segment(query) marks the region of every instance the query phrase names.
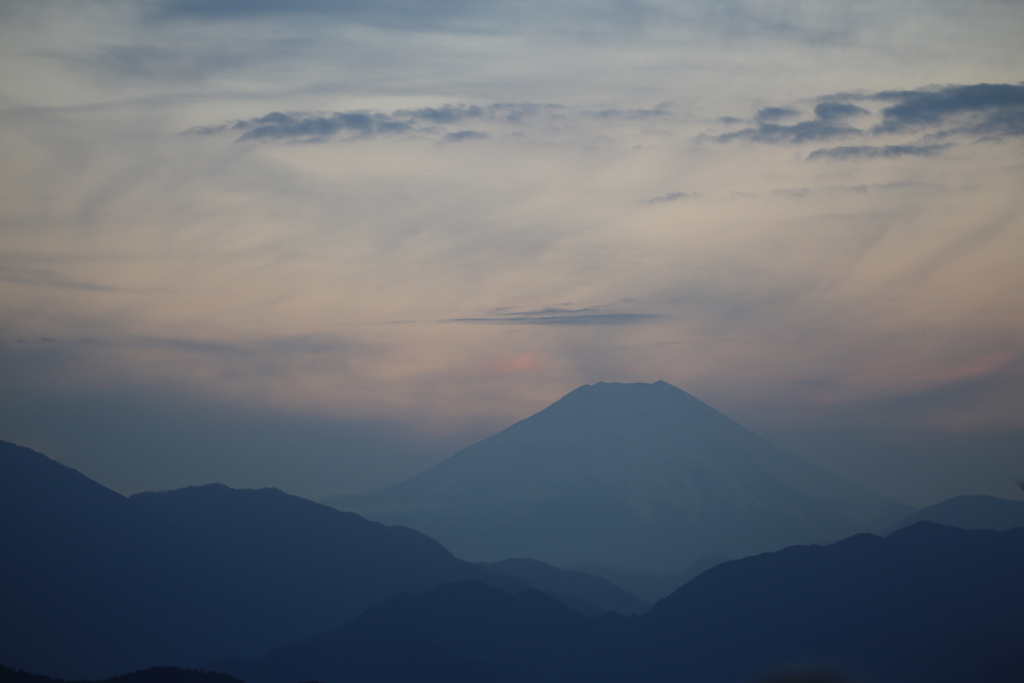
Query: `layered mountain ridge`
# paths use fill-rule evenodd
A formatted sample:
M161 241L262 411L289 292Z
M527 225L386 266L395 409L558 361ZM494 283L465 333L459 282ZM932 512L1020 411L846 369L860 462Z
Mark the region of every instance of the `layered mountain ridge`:
M580 387L547 408L466 449L413 478L374 493L331 497L323 502L385 523L411 526L438 540L458 556L477 561L496 561L511 557L531 557L559 566L590 562L674 573L711 554L739 557L795 544L834 540L861 531L880 531L911 513L911 508L855 486L775 446L684 391L660 380L652 384L599 383Z
M524 589L528 583L455 558L437 542L413 530L383 525L272 489L236 490L217 484L127 498L30 449L0 441L0 635L0 663L60 678L100 678L155 665L199 666L208 661L233 656L255 656L286 642L342 625L368 607L402 591L422 591L446 582L474 578L506 591Z
M987 495L960 495L921 509L912 514L892 527L890 533L921 521L929 521L949 526L968 529L985 529L1002 531L1024 526L1024 501L1015 501Z
M721 564L686 584L639 617L627 618L612 614L589 619L534 589L509 595L470 580L438 587L419 595L400 595L372 608L341 629L277 649L258 660L229 662L216 668L253 683L286 683L297 681L392 683L399 681L463 681L621 683L625 681L731 683L763 680L824 681L868 680L880 683L1010 683L1020 680L1019 657L1024 638L1020 615L1024 600L1024 528L1009 531L963 530L922 521L884 538L862 533L827 546L797 546ZM818 667L819 676L811 676L807 667ZM770 677L789 670L794 677Z

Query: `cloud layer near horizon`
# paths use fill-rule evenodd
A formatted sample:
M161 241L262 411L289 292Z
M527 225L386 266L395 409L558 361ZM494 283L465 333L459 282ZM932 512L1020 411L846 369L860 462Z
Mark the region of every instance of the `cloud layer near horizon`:
M991 1L965 12L957 3L684 3L254 2L7 2L0 3L0 244L0 350L6 391L61 399L102 394L191 397L200 403L319 420L397 421L419 434L467 434L525 417L580 384L602 380L672 382L755 427L799 428L846 413L887 428L981 432L1019 426L1024 386L1024 309L1019 258L1024 251L1024 93L1019 4ZM147 486L143 467L121 486Z

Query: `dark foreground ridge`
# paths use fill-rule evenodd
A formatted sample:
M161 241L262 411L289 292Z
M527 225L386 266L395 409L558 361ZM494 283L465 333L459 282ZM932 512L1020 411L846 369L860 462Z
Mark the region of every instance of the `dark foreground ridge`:
M240 491L217 485L124 497L31 450L0 442L0 664L65 679L97 679L165 664L226 672L248 683L458 681L626 683L630 681L744 683L795 664L817 663L873 683L950 683L1019 681L1019 654L1024 647L1024 527L1001 531L963 529L922 521L884 537L861 533L829 545L802 545L719 564L697 576L638 617L598 611L593 601L630 600L599 580L525 559L496 563L505 574L456 559L437 542L411 529L386 526L274 490ZM557 595L567 589L592 606L573 610ZM532 580L550 592L528 588Z
M512 557L529 557L562 567L589 563L675 574L710 556L741 557L797 544L833 541L861 531L881 532L912 512L910 508L851 484L776 447L689 394L664 382L649 384L600 383L580 387L542 411L462 451L422 474L384 490L360 496L335 496L323 502L385 523L406 525L422 531L465 559L492 562Z
M63 678L101 678L158 664L198 667L215 658L258 656L283 643L341 626L367 608L402 591L420 592L443 583L472 578L506 590L520 590L528 584L455 558L437 542L411 529L386 526L272 489L238 491L218 484L127 498L32 450L0 441L0 627L0 664Z
M596 616L611 611L624 615L642 614L650 609L650 605L607 579L588 572L559 569L537 560L527 559L508 559L498 563L480 563L493 572L520 579L558 599L562 602L589 616ZM672 588L682 585L682 580Z
M584 617L536 590L510 594L470 581L442 586L420 595L400 595L372 608L341 629L277 649L258 661L221 663L221 668L252 683L289 683L309 679L335 683L351 680L379 683L446 680L586 682L742 682L809 663L875 683L950 683L1019 681L1019 654L1024 646L1024 529L1001 532L964 530L923 522L883 538L864 533L827 546L799 546L719 565L685 585L641 617Z
M223 673L173 667L153 667L92 682L81 680L66 680L30 673L0 665L0 683L243 683L238 679Z

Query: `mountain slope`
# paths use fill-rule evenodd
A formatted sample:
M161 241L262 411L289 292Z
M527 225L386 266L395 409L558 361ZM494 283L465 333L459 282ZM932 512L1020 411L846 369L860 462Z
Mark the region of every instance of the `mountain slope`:
M238 623L245 623L250 654L264 652L286 640L298 638L341 625L367 608L401 591L419 592L452 580L473 578L507 590L524 588L527 584L457 559L437 542L407 527L390 527L273 489L237 490L218 484L162 492L134 494L129 500L172 528L183 533L230 574L235 602L229 607Z
M205 601L215 601L217 594L206 591L196 565L199 558L191 542L120 495L31 450L0 441L0 546L5 552L0 567L0 663L30 671L63 677L101 677L150 666L165 656L170 662L182 653L201 646L210 626L219 627L220 619L197 620L206 610L194 611ZM168 643L160 642L170 632L195 620L195 628ZM176 597L190 588L194 598L181 603ZM164 585L175 587L166 591L157 588Z
M1024 526L1024 501L1016 501L985 495L964 495L954 497L937 504L925 507L912 514L889 529L889 532L912 525L920 521L929 521L949 526L968 529L988 529L1001 531Z
M627 620L617 615L594 618L585 617L544 593L530 589L511 595L471 580L438 587L420 595L402 594L370 609L341 629L279 648L258 661L213 663L211 667L242 678L248 683L282 683L286 681L314 680L330 683L358 680L367 683L463 680L496 681L584 681L607 675L617 658L615 640ZM401 668L381 666L388 662L401 662ZM465 676L474 670L476 678Z
M0 664L63 678L98 678L155 665L195 666L229 656L257 656L284 642L339 626L373 604L402 591L423 591L441 583L472 578L508 589L521 589L527 584L455 558L438 543L410 529L389 527L275 490L239 491L216 485L126 498L29 449L0 441L0 630Z
M921 521L884 539L864 533L825 547L799 546L723 564L702 574L659 603L645 617L641 631L642 652L656 671L669 671L685 680L726 681L744 680L782 664L824 660L879 681L927 681L947 676L960 681L957 675L1018 650L1024 643L1024 581L1024 528L1005 532L963 530ZM990 651L976 647L981 633L987 633L993 646Z
M626 590L633 595L652 604L672 593L684 584L709 569L733 558L721 556L707 556L690 565L684 570L670 574L658 574L641 570L626 570L610 565L583 563L567 568L577 570L601 577Z
M460 452L426 472L387 489L361 496L335 496L323 502L384 522L408 525L436 538L458 556L473 560L495 561L510 557L532 557L558 566L589 562L675 572L708 555L741 556L798 543L835 539L863 530L882 530L910 512L908 508L846 482L774 446L688 394L662 381L652 384L597 384L580 387L544 410Z
M1019 653L1024 645L1024 582L1024 529L1001 532L960 530L924 522L884 538L863 533L828 546L800 546L724 563L697 577L640 617L626 618L613 615L587 619L535 590L510 595L471 581L438 587L422 595L400 595L370 609L343 628L275 650L258 662L237 662L222 669L252 683L291 683L301 680L341 683L352 680L386 683L408 680L443 681L447 669L477 667L481 681L599 683L700 681L704 683L748 682L791 665L823 664L832 670L859 673L878 683L972 682L1005 683L1019 680ZM402 661L407 667L393 676L375 664Z
M595 616L611 610L626 616L645 613L651 606L608 579L581 571L559 569L537 560L527 559L510 559L494 563L480 563L493 572L517 578L573 606L569 598L580 598L594 608L590 610L576 608L583 613Z

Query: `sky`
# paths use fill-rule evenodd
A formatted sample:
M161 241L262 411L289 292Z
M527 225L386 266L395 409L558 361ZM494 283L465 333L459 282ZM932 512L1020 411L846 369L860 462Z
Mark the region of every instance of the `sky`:
M1024 2L705 0L375 0L0 0L0 438L35 448L122 493L220 481L233 486L272 486L313 498L393 484L551 403L581 384L668 380L778 444L857 483L917 506L967 492L1019 497L1014 478L1024 478L1024 49Z

